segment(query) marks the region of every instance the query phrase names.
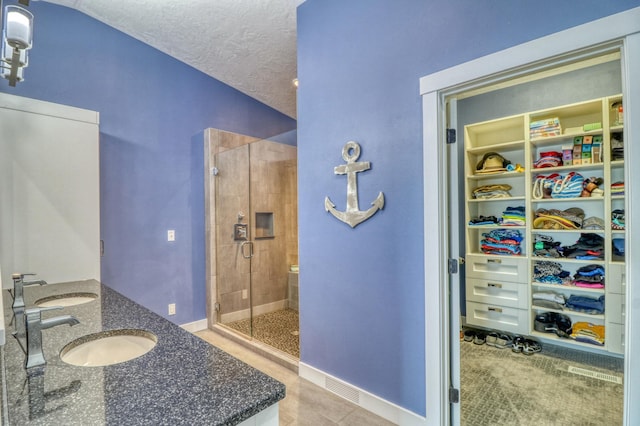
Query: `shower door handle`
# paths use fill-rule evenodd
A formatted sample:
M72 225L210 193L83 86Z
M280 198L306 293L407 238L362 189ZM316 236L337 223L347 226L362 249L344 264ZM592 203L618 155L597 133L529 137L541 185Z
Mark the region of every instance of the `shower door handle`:
M244 258L249 259L253 257L253 242L251 241L245 241L241 243L241 252ZM249 249L248 251L248 255L245 249L247 245Z

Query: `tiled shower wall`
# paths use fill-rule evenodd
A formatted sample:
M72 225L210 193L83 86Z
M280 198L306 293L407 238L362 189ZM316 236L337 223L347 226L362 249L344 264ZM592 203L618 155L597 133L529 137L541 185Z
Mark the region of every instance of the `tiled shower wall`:
M206 216L207 220L207 265L209 307L208 316L211 324L216 322L216 315L210 310L218 301L221 317L217 321L228 322L249 317L249 309L252 302L255 315L287 307L287 274L290 264L298 264L297 223L297 158L296 147L208 128L205 132L205 190L207 194ZM239 211L244 215L243 223L248 223L254 252L251 262L243 258L240 243L233 240L233 225L238 222ZM273 213L273 237L255 238L255 213ZM213 176L210 171L214 165L219 169L219 176ZM247 144L251 144L251 163L248 156ZM215 153L220 153L216 161ZM251 190L249 194L249 178Z

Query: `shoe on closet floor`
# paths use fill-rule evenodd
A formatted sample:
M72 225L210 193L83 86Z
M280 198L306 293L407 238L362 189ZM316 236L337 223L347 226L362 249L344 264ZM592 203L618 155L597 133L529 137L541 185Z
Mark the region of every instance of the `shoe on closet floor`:
M486 337L485 333L481 332L477 332L474 337L473 343L477 345L481 345L485 343L486 341Z
M529 339L525 339L524 344L522 351L523 355L532 355L536 353L541 352L542 348L539 342Z
M496 343L499 336L497 332L490 332L486 337L486 344L489 346L495 347L497 346Z
M465 329L464 331L464 335L463 340L467 342L471 342L474 341L474 340L476 333L474 330L470 329Z
M509 335L505 334L499 334L497 338L494 345L496 348L503 349L512 347L513 343L513 339Z

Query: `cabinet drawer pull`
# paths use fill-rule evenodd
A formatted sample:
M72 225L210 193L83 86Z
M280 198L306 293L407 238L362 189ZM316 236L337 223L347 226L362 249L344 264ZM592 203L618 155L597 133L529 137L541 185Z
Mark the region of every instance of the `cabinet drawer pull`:
M494 283L487 283L488 288L489 287L496 288L502 288L502 284Z
M489 259L488 258L487 263L500 264L502 263L502 260L500 259Z
M502 308L490 307L488 307L488 311L492 312L501 313L502 313Z

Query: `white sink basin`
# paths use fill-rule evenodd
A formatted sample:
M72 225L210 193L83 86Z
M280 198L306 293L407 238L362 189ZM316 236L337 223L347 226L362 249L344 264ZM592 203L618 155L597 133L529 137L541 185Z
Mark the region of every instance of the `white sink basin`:
M58 295L46 297L38 300L35 303L36 306L42 307L59 306L68 307L90 302L98 298L97 294L91 293L70 293L68 294Z
M60 358L66 363L78 366L106 366L120 363L134 359L147 353L157 344L157 337L153 334L144 330L130 329L121 329L102 332L84 336L66 345L60 352Z

